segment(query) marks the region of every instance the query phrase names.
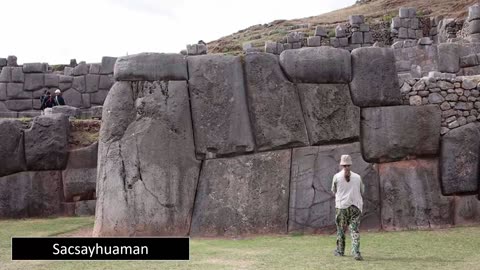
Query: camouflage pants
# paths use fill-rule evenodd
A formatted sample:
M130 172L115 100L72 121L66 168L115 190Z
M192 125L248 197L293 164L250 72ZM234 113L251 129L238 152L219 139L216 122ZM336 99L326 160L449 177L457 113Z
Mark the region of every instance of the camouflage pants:
M345 245L345 232L348 225L352 239L352 255L359 254L360 250L360 239L359 228L361 215L361 211L357 207L353 205L345 209L336 209L336 215L337 239L337 252L344 255Z

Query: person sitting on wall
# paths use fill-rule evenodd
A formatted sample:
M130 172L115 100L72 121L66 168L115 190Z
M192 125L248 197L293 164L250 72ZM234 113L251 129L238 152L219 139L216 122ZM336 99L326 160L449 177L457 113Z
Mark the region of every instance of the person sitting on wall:
M60 89L56 89L58 90L55 90L55 100L54 98L55 103L54 106L57 106L66 105L64 98L62 97Z
M50 92L49 91L45 91L43 96L41 98L41 109L42 111L47 108L52 108L55 104L54 98L52 97Z
M45 110L44 104L45 100L48 96L47 97L48 90L44 90L44 91L41 97L40 98L40 102L41 106L40 108L42 112L40 113L44 114L44 108Z
M352 254L355 260L363 260L363 259L360 253L360 240L359 229L363 204L363 196L365 188L360 176L350 170L352 163L351 157L348 155L342 155L340 165L343 169L338 173L334 175L331 189L335 196L335 204L336 212L335 221L337 229L337 247L333 254L336 256L344 256L345 242L345 235L346 227L349 226L350 232L352 239Z

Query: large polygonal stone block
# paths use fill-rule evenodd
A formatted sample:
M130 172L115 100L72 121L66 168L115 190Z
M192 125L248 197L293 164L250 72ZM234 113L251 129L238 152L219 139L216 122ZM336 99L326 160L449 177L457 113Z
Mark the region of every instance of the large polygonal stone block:
M57 216L63 214L62 207L62 183L60 171L31 171L27 172L22 172L2 177L0 177L0 218L15 218L38 217Z
M22 67L14 67L12 68L11 81L14 82L19 83L23 83L24 81L24 73L22 69Z
M26 73L43 73L47 71L47 64L45 63L24 63L23 66L23 72Z
M471 123L452 130L442 137L441 144L441 171L442 193L446 195L477 192L478 188L480 153L480 128L476 123Z
M82 107L83 103L82 102L82 94L74 89L72 88L62 93L62 95L65 101L65 103L69 105L70 106L78 108Z
M59 75L55 74L45 74L45 86L48 87L59 87Z
M23 84L21 83L8 83L7 86L7 97L11 99L32 99L32 92L30 91L24 91L23 88Z
M9 100L5 101L5 104L8 109L14 111L21 111L32 110L33 106L33 103L31 99L22 99L20 100Z
M311 145L325 144L356 139L359 137L360 109L353 105L350 96L350 92L348 84L298 84L297 86L303 110L306 125Z
M287 75L292 82L305 83L349 83L351 80L351 62L350 53L345 50L322 46L324 47L308 48L304 48L297 50L287 50L281 53L280 58L280 64Z
M25 159L24 152L24 135L21 124L19 121L8 119L0 119L0 176L4 176L10 174L22 171L26 169Z
M356 49L352 51L352 81L350 87L353 102L356 106L365 107L373 107L394 105L398 105L402 104L401 95L395 63L395 57L392 49L388 48L372 47Z
M460 49L458 43L442 43L438 45L438 66L439 72L450 73L457 73L460 69Z
M97 159L98 143L95 143L87 147L73 150L69 152L68 162L65 170L62 172L64 196L66 201L72 201L76 199L86 200L93 199L96 187Z
M72 88L73 88L79 92L81 93L85 93L87 91L86 82L86 76L77 76L73 78Z
M255 138L256 146L259 151L263 151L282 148L304 146L309 144L308 138L303 117L300 103L295 85L288 81L284 76L279 64L277 56L265 53L253 53L245 55L245 70L247 86L247 93L249 109Z
M103 58L102 56L102 61L100 70L100 74L113 74L114 70L114 66L117 59L116 57L112 57L104 56Z
M180 54L148 53L141 53L139 54L126 56L118 58L115 64L114 71L114 78L118 81L145 81L168 80L188 80L187 67L187 63L185 57Z
M88 93L92 93L98 91L99 87L99 85L100 75L90 74L89 74L85 76L86 84L86 92Z
M331 190L333 176L339 171L339 163L341 155L345 154L349 154L352 158L353 163L352 170L360 175L365 186L365 193L363 197L364 204L363 209L361 227L371 229L380 229L380 209L379 186L379 179L377 170L373 164L366 163L361 156L359 143L336 145L299 148L293 149L292 161L289 218L289 232L301 231L302 232L325 232L335 228L335 197Z
M32 91L40 89L44 87L44 74L40 73L27 73L29 74L25 74L25 76L24 89L28 91Z
M418 160L413 160L390 163L379 164L380 183L381 191L381 202L382 208L381 212L382 228L386 230L430 228L445 226L453 224L453 198L450 198L442 196L438 179L438 159L420 159Z
M99 91L90 94L90 102L93 104L99 105L103 105L104 102L108 94L108 90L97 90Z
M387 162L400 160L406 157L411 156L436 155L439 151L440 140L441 110L435 105L427 106L402 106L367 108L361 110L361 133L362 152L364 159L369 162Z
M198 236L234 236L250 234L281 233L287 233L289 184L290 172L291 150L277 151L247 155L226 159L205 160L200 176L199 184L195 200L195 206L192 219L191 235Z
M195 160L193 134L187 85L186 81L176 81L156 82L118 82L112 87L103 107L103 120L100 132L100 138L98 156L97 199L96 219L93 235L122 235L126 236L141 235L188 235L200 166L200 161Z
M201 158L211 158L254 151L254 145L247 107L242 63L240 57L217 55L205 55L205 56L188 57L189 73L189 87L191 99L192 115L194 129L196 152Z
M25 131L25 155L28 170L63 170L67 163L68 153L67 149L68 145L69 127L69 122L66 116L59 114L53 114L36 117L33 122L31 128Z

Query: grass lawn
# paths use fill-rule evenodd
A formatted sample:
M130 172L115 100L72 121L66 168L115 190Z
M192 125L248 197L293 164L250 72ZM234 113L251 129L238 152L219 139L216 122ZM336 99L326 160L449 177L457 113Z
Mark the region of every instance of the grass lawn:
M141 262L137 261L119 262L69 262L39 261L11 261L10 236L51 236L72 233L78 230L85 230L92 227L94 218L68 218L13 220L0 221L0 269L30 270L37 269L113 269L117 270L126 269L343 269L366 269L370 270L381 269L423 269L440 269L469 270L480 269L480 227L466 227L432 231L419 231L376 233L363 233L361 241L363 254L365 261L357 262L351 256L335 257L331 254L335 245L335 236L314 235L296 236L265 236L239 240L227 239L191 239L191 258L189 262ZM351 243L347 240L347 246Z

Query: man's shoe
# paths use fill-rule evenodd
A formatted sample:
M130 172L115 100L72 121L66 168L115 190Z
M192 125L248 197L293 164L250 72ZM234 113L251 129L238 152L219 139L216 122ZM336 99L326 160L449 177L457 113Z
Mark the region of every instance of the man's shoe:
M363 258L360 253L359 253L355 255L354 258L355 260L359 261L363 261Z
M344 256L344 254L339 252L340 251L334 250L334 256Z

